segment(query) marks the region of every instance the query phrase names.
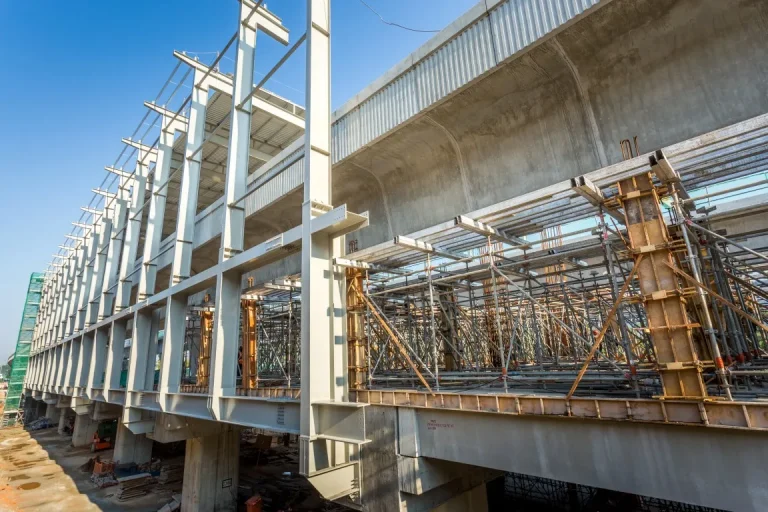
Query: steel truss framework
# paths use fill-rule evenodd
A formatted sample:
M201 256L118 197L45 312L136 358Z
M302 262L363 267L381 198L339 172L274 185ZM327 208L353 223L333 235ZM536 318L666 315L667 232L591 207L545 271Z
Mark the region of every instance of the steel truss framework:
M137 159L132 173L110 165L118 190L96 189L103 208L85 207L90 223L82 222L44 286L27 383L32 391L125 405L124 423L147 423L147 412L165 412L301 434L301 468L329 498L359 493L358 449L366 441L363 406L369 403L508 414L532 414L754 429L768 429L768 406L757 400L765 395L766 301L765 228L720 231L733 215L759 216L761 201L725 201L710 212L708 202L760 190L768 134L768 114L646 154L626 154L626 161L511 199L376 246L345 253L341 237L368 224L367 216L330 204L329 0L308 0L307 32L290 46L286 59L302 44L308 45L307 112L253 83L256 33L262 33L288 45L288 30L258 1L242 0L238 30L224 50L238 42L234 78L206 65L177 53L193 80L192 94L175 110L147 103L162 127L155 145L125 139ZM256 245L247 240L246 200L259 173L278 174L304 145L302 223ZM253 283L254 270L301 252L302 274L267 283ZM210 214L220 195L222 232L219 248L200 246L195 214ZM164 258L172 261L167 275L158 271ZM162 242L175 229L175 238Z

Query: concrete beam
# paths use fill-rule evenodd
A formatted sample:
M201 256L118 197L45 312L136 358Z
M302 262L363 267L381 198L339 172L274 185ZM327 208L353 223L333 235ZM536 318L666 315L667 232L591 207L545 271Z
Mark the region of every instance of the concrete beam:
M763 462L768 455L768 446L763 442L765 434L760 432L717 430L672 425L662 426L630 422L604 422L584 420L567 420L523 415L511 417L429 409L412 411L419 450L402 455L427 457L565 481L708 507L744 511L761 511L768 497L768 491L763 483L768 473ZM514 436L499 436L498 432L515 432Z

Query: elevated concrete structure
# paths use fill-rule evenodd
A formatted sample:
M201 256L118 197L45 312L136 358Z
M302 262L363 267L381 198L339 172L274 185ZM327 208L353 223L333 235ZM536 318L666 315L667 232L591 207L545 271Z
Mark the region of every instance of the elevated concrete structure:
M179 53L176 57L193 70L192 95L178 110L146 104L162 125L155 147L126 138L135 171L107 168L116 177L117 190L96 192L101 199L69 237L61 264L46 280L26 385L32 395L67 398L60 426L76 411L74 445L89 443L98 419L120 416L116 458L145 460L152 443L187 440L183 510L232 510L237 480L237 428L252 427L301 435L301 470L324 496L363 510L484 510L484 484L504 470L724 509L763 510L765 471L760 441L768 428L764 403L746 398L733 401L595 397L518 393L447 393L438 389L440 368L412 362L407 381L420 390L350 390L349 374L364 366L349 354L351 328L347 268L383 268L418 275L425 258L468 260L495 242L524 248L515 264L561 265L560 249L524 247L547 228L606 214L623 223L614 184L653 171L667 195L765 171L764 147L768 138L768 47L764 43L768 4L753 0L497 0L481 2L332 115L329 103L329 0L309 0L307 110L252 85L256 39L265 36L294 45L277 15L244 0L239 13L236 74L231 77ZM245 331L247 303L267 290L287 291L280 301L301 304L301 317L285 351L277 351L264 336ZM710 220L758 251L765 247L762 198L721 206ZM279 386L268 379L246 386L242 376L251 363L238 352L248 335L264 344L261 363L280 367ZM185 340L191 316L212 315L206 353L184 368ZM603 257L603 248L573 241L588 267ZM628 160L618 142L636 137L641 151ZM663 181L655 149L677 173ZM399 346L402 360L436 357ZM622 229L617 226L601 240L622 239ZM432 291L432 259L423 266ZM458 215L475 222L468 231ZM717 360L701 356L701 367Z

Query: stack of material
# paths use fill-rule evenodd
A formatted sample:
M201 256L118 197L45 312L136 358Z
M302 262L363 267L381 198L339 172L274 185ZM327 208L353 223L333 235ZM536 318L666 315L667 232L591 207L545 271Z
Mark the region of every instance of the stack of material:
M108 460L102 461L98 458L94 461L93 474L99 476L103 474L110 474L114 472L115 466L115 462Z
M154 478L148 473L140 473L140 474L124 477L118 479L119 488L116 494L118 501L122 501L146 495L155 483Z
M42 417L25 425L28 431L33 431L50 428L54 426L50 419L46 417Z
M139 472L143 472L150 473L157 475L161 468L161 460L158 458L156 458L146 463L140 464L137 468Z
M118 485L118 481L117 481L112 473L103 473L101 474L93 473L90 478L91 482L95 485L100 488L104 488L116 485Z
M176 465L163 465L160 469L160 474L157 478L157 482L162 486L167 487L179 487L175 485L183 481L184 468L183 464L178 464Z
M114 462L108 460L103 461L97 456L93 461L93 470L90 479L97 487L102 488L117 485L118 483L113 474L115 466Z

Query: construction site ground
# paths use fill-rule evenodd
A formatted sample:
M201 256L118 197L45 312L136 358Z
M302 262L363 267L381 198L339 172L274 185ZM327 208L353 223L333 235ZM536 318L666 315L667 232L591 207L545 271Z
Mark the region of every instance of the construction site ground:
M0 512L112 511L155 512L181 493L182 482L166 485L154 485L148 494L123 501L117 499L118 486L99 488L90 480L91 472L80 468L96 455L103 461L110 461L114 452L110 449L92 453L89 447L75 448L71 446L71 436L60 435L55 427L31 432L19 427L0 428ZM323 500L305 478L298 476L298 446L294 438L288 446L284 446L282 437L264 435L248 430L242 432L239 462L238 510L245 510L244 501L256 494L262 497L264 512L274 512L283 510L336 512L346 510L339 505ZM184 447L155 443L152 456L159 458L163 465L184 466Z
M145 496L121 503L116 501L114 497L117 487L97 488L89 479L90 473L80 471L79 467L88 461L93 455L88 448L73 448L70 443L72 437L59 435L56 428L28 432L20 427L0 429L0 512L38 512L75 511L79 512L104 511L115 511L154 512L171 499L171 493L150 493ZM112 449L98 452L104 460L112 457Z

